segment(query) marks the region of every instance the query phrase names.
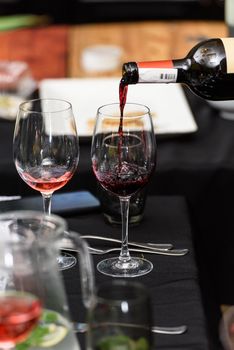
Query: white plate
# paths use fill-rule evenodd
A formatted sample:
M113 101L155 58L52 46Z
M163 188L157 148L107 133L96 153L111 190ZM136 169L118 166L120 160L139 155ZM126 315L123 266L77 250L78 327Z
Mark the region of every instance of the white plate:
M26 99L23 99L23 98L13 94L2 93L2 95L0 92L0 116L1 118L13 121L17 118L16 117L19 105Z
M120 79L112 78L85 78L75 79L66 78L64 79L46 79L41 81L39 87L39 93L41 98L60 98L68 101L72 104L76 120L79 136L91 136L93 132L93 128L97 109L101 106L108 103L118 102L119 98L118 94L119 88L119 83ZM156 134L179 134L192 133L197 130L197 125L194 118L183 91L179 84L138 84L129 86L128 93L127 102L141 103L148 106L151 110L155 131Z

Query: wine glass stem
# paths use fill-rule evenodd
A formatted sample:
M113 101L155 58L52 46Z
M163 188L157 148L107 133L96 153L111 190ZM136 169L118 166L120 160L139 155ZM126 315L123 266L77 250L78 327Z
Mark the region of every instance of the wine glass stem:
M128 227L129 211L130 197L120 197L121 216L122 218L122 244L119 259L122 262L126 262L130 260L131 259L128 247Z
M51 201L52 195L50 194L42 194L43 199L43 203L44 213L48 215L52 214L51 213Z

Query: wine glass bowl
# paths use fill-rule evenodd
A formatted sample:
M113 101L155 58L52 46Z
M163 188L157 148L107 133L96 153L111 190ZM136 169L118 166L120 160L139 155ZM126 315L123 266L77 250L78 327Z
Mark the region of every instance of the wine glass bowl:
M15 125L13 144L13 153L15 165L19 175L30 187L40 192L43 199L44 214L51 214L51 200L53 192L63 187L72 177L76 171L79 159L79 143L75 121L71 104L66 101L58 99L37 99L23 102L19 107ZM61 269L69 268L76 263L75 257L70 254L69 259L61 254L58 260Z
M95 175L98 181L105 190L110 192L118 197L120 202L122 217L122 249L118 258L114 258L106 259L100 262L97 267L99 271L105 274L118 277L133 277L145 274L152 270L153 266L148 260L130 256L128 248L128 225L129 203L131 196L147 185L155 169L156 157L156 145L154 132L149 108L141 104L126 103L123 118L120 118L120 111L118 103L114 103L103 106L98 109L91 150L92 166Z
M16 120L13 143L13 150L15 165L20 177L30 186L34 189L40 191L44 200L44 209L47 214L51 212L50 201L53 192L64 186L71 178L74 174L78 165L79 155L79 148L77 132L71 104L66 101L54 99L39 99L25 102L20 105Z
M144 153L144 149L141 138L135 134L132 135L127 133L123 133L120 141L119 135L115 134L109 135L104 138L103 143L102 151L106 161L102 163L101 171L96 165L94 161L93 165L96 176L101 185L106 189L119 196L130 196L136 192L140 188L144 186L148 181L149 174L143 165ZM136 165L136 158L140 159Z

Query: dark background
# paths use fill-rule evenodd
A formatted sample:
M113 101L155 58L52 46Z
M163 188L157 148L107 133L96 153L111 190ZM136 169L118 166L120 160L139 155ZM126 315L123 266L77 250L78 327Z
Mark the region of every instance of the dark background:
M24 13L46 14L52 17L54 23L81 23L115 21L122 21L164 19L203 19L220 20L224 18L224 0L57 0L56 2L48 0L0 0L0 15L4 15Z

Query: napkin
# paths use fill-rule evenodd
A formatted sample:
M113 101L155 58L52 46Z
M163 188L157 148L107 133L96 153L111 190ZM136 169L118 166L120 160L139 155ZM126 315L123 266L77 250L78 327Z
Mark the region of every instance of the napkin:
M52 213L60 215L69 215L81 213L91 212L100 209L100 202L94 195L87 191L73 191L75 192L60 193L54 194L52 198ZM0 212L12 211L17 210L32 210L41 211L43 210L42 197L41 195L35 195L37 196L24 197L20 199L13 200L9 200L9 197L7 197L7 201L0 201Z
M0 203L2 201L6 201L17 200L21 199L21 196L15 195L17 196L0 196Z

